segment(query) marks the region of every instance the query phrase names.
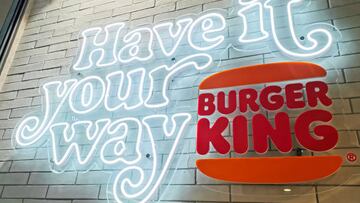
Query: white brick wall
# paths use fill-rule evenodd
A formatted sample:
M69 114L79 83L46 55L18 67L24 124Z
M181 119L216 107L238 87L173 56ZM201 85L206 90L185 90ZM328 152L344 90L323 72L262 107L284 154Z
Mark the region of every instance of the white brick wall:
M106 185L111 169L98 167L86 173L70 171L61 174L51 173L45 147L13 150L11 146L11 133L21 117L39 108L41 100L39 90L40 84L69 74L70 67L77 53L79 32L86 28L121 21L127 22L132 27L150 24L191 13L197 14L208 9L220 8L232 11L233 0L35 0L28 23L5 82L0 94L0 203L106 203ZM336 175L315 184L279 186L235 185L209 179L199 172L195 166L195 160L200 156L195 154L195 134L188 134L184 142L184 155L175 155L175 161L179 161L178 168L173 179L168 187L160 186L161 202L278 202L301 203L353 203L360 202L360 176L349 177L349 174L360 174L360 162L345 165ZM333 110L335 115L334 123L340 132L341 138L336 150L330 153L345 155L349 151L356 152L360 157L360 9L360 0L315 0L312 5L296 17L303 23L320 22L324 21L332 23L340 29L343 35L342 41L337 44L336 55L325 60L330 65L327 80L330 84L330 96L336 98ZM261 50L254 52L240 52L230 49L225 55L223 66L228 68L278 60L274 56ZM192 85L199 79L191 77L184 77L181 84L174 83L171 87L174 91L173 99L188 105L196 105L197 87ZM284 187L293 189L291 193L285 195L283 191ZM219 157L219 154L209 154L208 157Z

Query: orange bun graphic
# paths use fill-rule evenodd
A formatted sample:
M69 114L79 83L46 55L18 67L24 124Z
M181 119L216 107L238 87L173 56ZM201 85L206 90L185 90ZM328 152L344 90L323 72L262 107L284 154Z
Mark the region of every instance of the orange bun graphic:
M234 86L249 85L265 83L277 82L295 80L306 79L326 76L326 71L321 67L315 64L304 62L283 62L279 63L264 64L244 67L227 70L214 74L206 78L200 83L199 88L201 90L211 89L232 87Z

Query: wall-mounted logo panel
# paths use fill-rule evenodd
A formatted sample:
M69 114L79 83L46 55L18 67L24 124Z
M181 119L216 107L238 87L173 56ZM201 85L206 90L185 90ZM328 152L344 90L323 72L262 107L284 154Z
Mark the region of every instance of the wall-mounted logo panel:
M226 154L232 151L238 154L246 154L251 150L256 153L263 154L267 153L272 144L272 150L277 150L286 155L294 149L295 142L304 149L316 152L321 152L333 149L337 144L339 137L336 129L329 123L332 119L332 113L323 108L331 106L333 101L328 97L328 85L319 79L326 76L326 71L321 67L315 64L300 62L285 62L279 63L267 64L236 68L214 74L203 80L199 87L201 93L198 100L198 113L200 117L197 126L197 152L202 155L206 155L210 151L210 147L220 154ZM301 183L317 180L330 176L338 170L342 163L342 157L338 156L283 156L281 157L270 157L201 159L197 160L197 166L201 172L211 177L222 180L241 183L276 184ZM292 110L298 110L302 111L292 121L289 115ZM225 138L227 128L231 136L230 142ZM221 88L216 93L203 91L216 89ZM261 88L255 88L250 85L265 85ZM277 82L287 82L281 85L271 84ZM304 84L297 81L310 79ZM238 87L237 91L228 89L232 87ZM222 89L227 88L226 94Z

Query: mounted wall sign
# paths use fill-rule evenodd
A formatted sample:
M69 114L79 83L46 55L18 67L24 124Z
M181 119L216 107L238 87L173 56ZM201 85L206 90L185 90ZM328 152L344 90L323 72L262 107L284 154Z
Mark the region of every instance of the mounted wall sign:
M180 108L187 95L177 98L178 94L172 85L192 85L197 90L197 81L218 70L211 69L230 48L238 51L254 49L271 49L293 59L306 60L317 58L331 52L332 45L336 43L333 26L326 24L315 24L304 26L300 30L294 24L293 10L304 2L300 0L291 0L284 4L284 0L239 0L234 7L236 11L235 15L227 10L211 10L198 15L189 15L176 20L163 22L151 27L145 26L128 31L126 24L122 22L87 29L83 31L80 38L82 42L79 54L71 69L70 77L45 83L41 88L43 99L43 109L23 118L14 131L14 142L17 146L34 148L48 146L49 161L52 171L57 172L75 170L86 172L93 169L113 172L107 191L108 198L120 203L129 201L146 202L155 199L161 199L162 185L169 181L169 169L174 168L173 160L176 154L180 154L182 138L190 133L188 126L196 123L196 101L185 108ZM241 91L231 91L229 95L229 106L226 106L224 92L216 96L220 99L215 105L215 94L199 94L199 115L204 116L211 115L216 110L223 114L211 128L207 119L199 119L197 150L200 154L207 154L210 142L219 153L227 153L230 149L229 143L221 137L221 130L231 122L226 116L239 108L243 113L251 110L255 112L262 106L268 110L277 110L286 105L291 108L299 109L307 105L315 108L318 104L330 105L331 101L326 95L327 87L325 83L316 80L303 85L296 83L285 86L286 96L280 96L281 87L275 85L265 88L259 93L250 87ZM302 157L298 158L267 159L209 160L198 161L198 168L209 176L225 180L244 182L262 182L266 183L307 181L329 175L337 169L341 161L338 157L326 157L320 158ZM321 77L325 76L325 71L316 65L305 63L283 63L229 70L212 76L202 82L199 90L291 80ZM315 134L323 136L323 140L313 139L309 133L309 125L314 121L328 122L331 118L331 113L319 109L305 112L299 116L294 127L299 143L309 150L322 151L333 148L338 140L336 130L329 125L315 127ZM275 116L276 128L273 128L261 113L252 117L255 152L264 153L268 150L267 141L270 137L280 151L285 153L292 149L289 119L287 113L279 113ZM270 168L262 173L257 173L261 166L266 164L270 161L280 162L279 166L286 164L293 168L297 163L329 164L323 171L291 179L286 173L282 177L266 179L266 175L275 175L285 170ZM246 118L239 114L232 123L234 134L234 150L239 153L245 153L250 147L247 143L249 131ZM249 172L249 176L235 175L233 164L245 166L238 171ZM215 171L214 163L220 163L229 176ZM306 87L307 102L298 100L301 96L299 90ZM257 97L261 99L260 103L254 102ZM299 35L303 36L305 40L299 40Z
M211 144L218 153L225 154L231 151L230 143L224 138L223 133L228 127L230 122L233 147L234 153L245 154L249 151L249 140L251 139L253 149L256 153L263 154L269 150L269 143L273 144L277 150L283 153L290 153L293 149L292 131L294 132L298 144L304 148L316 152L321 152L333 149L338 141L338 134L336 129L327 123L332 120L332 115L329 111L322 109L316 109L316 107L328 107L332 105L331 99L327 96L328 90L327 83L315 80L326 75L326 71L318 65L300 62L289 62L260 65L233 69L217 73L207 78L200 84L199 89L204 90L261 84L269 84L260 90L248 87L242 88L238 91L232 90L228 92L227 102L225 102L225 92L220 90L217 94L211 93L203 93L199 95L198 108L198 113L202 118L198 121L197 136L197 152L202 155L208 154ZM244 183L277 184L302 183L317 180L331 175L339 169L342 163L342 156L309 156L287 157L282 157L248 158L233 158L203 159L197 160L197 167L206 175L222 180ZM284 88L278 85L271 85L271 83L295 80L301 80L315 78L304 85L298 81L286 84ZM290 123L289 111L298 109L302 111L295 120L293 127ZM266 111L275 112L273 125L267 116ZM219 114L211 127L210 121L215 113ZM319 122L324 123L313 127L314 134L311 133L312 125ZM247 112L251 112L255 115L248 116ZM238 114L227 119L227 115L231 115ZM304 110L307 105L311 110ZM209 115L211 119L206 118Z

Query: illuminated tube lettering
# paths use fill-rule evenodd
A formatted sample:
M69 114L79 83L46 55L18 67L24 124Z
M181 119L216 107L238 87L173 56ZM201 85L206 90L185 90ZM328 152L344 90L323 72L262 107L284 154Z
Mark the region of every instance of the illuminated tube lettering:
M150 152L152 155L151 161L152 165L150 173L145 173L144 169L137 165L143 160L139 159L136 163L129 165L123 169L116 175L112 189L115 200L120 203L124 199L128 200L137 198L142 203L149 202L149 200L156 191L166 174L176 150L179 142L182 137L185 129L191 118L190 114L184 113L179 113L172 116L170 122L168 115L158 115L148 116L143 119L142 123L145 127L151 144L148 147ZM159 139L159 137L163 137L168 138L173 141L171 150L163 162L161 170L158 170L158 167L160 156L157 149L160 147L155 144L154 138ZM163 133L154 132L155 127L160 124ZM142 150L141 154L142 159L146 158ZM141 142L139 138L137 142ZM137 174L135 175L128 175L130 174Z
M290 0L287 4L286 9L286 13L288 21L288 26L286 26L287 31L291 37L291 43L295 43L293 48L285 47L285 44L288 44L288 40L282 42L279 36L278 30L279 16L282 12L284 8L276 6L282 2L282 0L267 0L265 3L265 8L270 12L270 16L271 30L272 36L277 47L285 54L291 57L302 58L311 58L318 57L330 49L333 39L332 35L329 30L322 28L316 28L308 32L304 37L310 42L310 46L306 46L302 45L299 39L295 32L295 24L293 20L292 11L293 7L297 4L303 2L303 0ZM324 38L324 45L321 45L318 38L316 40L315 36ZM300 52L292 51L299 48Z
M239 0L239 4L245 7L239 10L238 15L242 18L243 22L243 31L240 37L239 38L239 42L242 43L252 43L256 42L261 41L268 38L269 37L269 33L265 30L264 23L264 10L263 5L260 0L255 0L249 1ZM249 20L248 14L255 10L255 11L258 11L259 15L259 21L258 30L260 31L258 37L249 37L250 33L254 32L253 30L249 30L250 18Z
M102 146L100 152L100 157L103 163L110 165L116 164L120 162L128 165L135 164L140 161L141 155L141 144L143 137L143 128L141 123L138 119L134 118L123 118L112 122L108 128L107 133L112 137L106 141ZM131 158L124 156L125 153L130 147L126 145L126 139L130 139L128 138L133 137L136 142L135 145L135 150L134 156L130 156ZM152 137L148 138L152 140Z
M55 170L64 170L71 160L72 154L75 156L74 164L82 166L85 165L87 166L93 162L92 160L96 157L95 154L99 144L110 122L110 119L103 119L95 122L95 126L92 121L79 121L72 124L70 129L70 124L65 122L53 124L50 129L51 139L51 148L52 160L55 165ZM78 140L84 140L79 138L79 136L84 137L88 141L92 143L90 149L79 145ZM63 143L66 144L66 149L64 153L60 156L61 148L65 147L59 143ZM60 169L56 168L60 166Z
M188 41L190 46L194 49L200 51L206 51L214 48L218 46L223 42L225 37L221 33L225 30L226 26L226 22L224 17L220 14L216 13L210 13L205 15L204 15L195 20L191 26L188 33ZM219 35L215 37L211 37L208 35L214 35L214 33L219 33ZM200 39L202 40L197 40L200 38L196 38L197 34L201 33Z
M71 111L80 114L85 114L90 112L96 109L102 102L104 98L106 85L104 81L99 77L95 76L91 76L81 80L81 81L75 84L73 88L69 97L69 104ZM94 88L96 87L97 89Z
M157 108L167 106L170 100L167 95L168 85L170 84L170 80L174 75L179 73L179 72L183 71L187 68L194 68L197 70L202 70L209 67L213 61L211 56L207 54L195 54L184 58L173 65L173 66L169 67L165 65L154 69L150 71L149 75L151 79L150 89L149 94L145 101L144 105L148 108ZM166 76L163 81L160 87L154 85L155 81L156 75L163 76L165 71ZM155 98L153 92L161 91L161 98L157 95L159 97ZM153 99L156 99L156 102L153 102ZM159 87L162 90L158 90Z
M126 74L126 80L123 71L117 71L110 74L106 76L107 84L108 88L107 89L104 103L105 107L108 111L114 111L119 109L122 107L127 110L136 109L134 108L140 107L143 103L143 90L144 86L145 72L146 72L144 68L139 68L134 70L130 71Z
M44 107L41 111L25 117L14 130L14 137L18 146L42 145L46 141L49 145L49 158L52 162L53 172L61 172L74 165L73 170L87 171L97 162L110 167L119 167L119 171L114 176L112 188L110 192L117 203L129 201L149 202L159 187L167 172L181 138L192 115L187 113L165 114L151 114L155 112L172 112L177 107L168 96L169 87L174 77L188 71L199 75L200 79L205 70L212 66L214 53L225 51L233 45L231 41L223 44L228 33L225 15L215 12L208 12L197 16L185 17L174 21L169 21L150 27L140 27L128 32L123 22L87 29L82 32L82 42L80 52L72 70L78 73L78 79L67 79L63 81L52 81L42 86ZM262 125L259 131L253 130L255 151L262 153L267 150L269 138L283 152L290 151L291 139L288 129L289 119L281 113L275 114L275 127L271 126L266 117L260 116L260 106L274 110L279 110L285 105L296 108L303 105L302 96L298 85L285 87L286 98L281 98L282 88L269 86L259 95L256 90L242 88L239 92L231 91L228 96L223 92L217 95L203 94L199 96L199 116L207 116L217 112L228 115L238 111L243 113L251 111L257 113L253 119L254 125ZM319 57L329 49L333 41L332 35L328 30L317 27L306 34L307 46L298 41L292 16L292 7L302 0L289 0L286 9L289 25L288 32L297 51L293 51L280 37L277 28L279 12L273 6L281 0L237 0L242 7L238 12L243 33L236 40L242 45L265 41L271 36L282 53L289 56L301 59ZM211 145L219 152L223 154L230 152L230 144L224 136L227 130L232 129L234 136L234 148L236 153L245 153L249 150L248 122L245 117L240 115L231 120L222 116L213 123L202 117L197 126L198 133L197 150L201 155L209 152ZM328 122L331 118L326 111L305 113L297 119L295 129L299 143L308 148L321 151L331 144L337 141L336 130L330 126L324 125L315 127L314 133L323 140L313 138L309 131L309 126L316 121ZM309 106L316 106L319 102L328 107L332 102L327 96L327 87L321 82L306 84ZM157 140L167 140L171 147L166 148L166 156L159 152ZM257 11L260 20L250 27L252 11ZM124 116L129 114L139 116L135 113L145 114L143 118ZM271 26L265 26L265 20L269 16ZM319 37L326 38L322 45L318 42ZM143 168L143 163L149 164L150 171ZM146 158L145 153L151 153L151 159ZM154 58L156 65L148 66ZM155 50L162 55L154 57ZM167 60L176 54L177 59ZM127 157L130 149L133 156ZM83 141L88 143L84 149ZM227 128L231 122L233 128ZM254 35L254 30L261 31ZM276 125L283 122L283 127Z
M52 123L53 123L56 116L61 109L62 105L68 100L66 100L74 85L77 81L73 79L69 79L63 83L58 81L45 84L42 88L44 95L44 111L41 116L42 118L41 120L39 116L34 115L26 117L16 128L15 135L16 143L22 146L28 146L34 144L40 140L47 131Z
M176 22L176 32L174 29L174 23L170 22L159 24L153 27L154 33L156 37L160 47L162 51L166 56L170 56L174 54L176 51L181 41L184 37L190 26L193 21L193 19L189 18L185 18ZM169 41L167 40L170 35ZM166 39L167 41L165 42Z
M82 36L83 40L80 53L76 62L73 66L73 70L85 70L94 66L95 65L99 67L108 66L117 63L118 41L121 31L125 25L124 23L116 23L108 25L104 28L105 32L105 37L103 37L102 28L98 27L88 29L82 32ZM102 37L104 39L101 41Z
M121 49L118 56L120 62L123 63L128 63L134 61L146 61L152 58L153 56L152 44L153 42L153 33L151 29L149 28L139 28L130 32L125 35L123 41L126 44Z

